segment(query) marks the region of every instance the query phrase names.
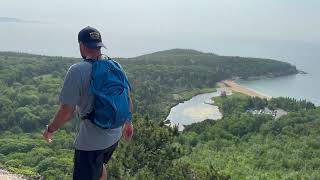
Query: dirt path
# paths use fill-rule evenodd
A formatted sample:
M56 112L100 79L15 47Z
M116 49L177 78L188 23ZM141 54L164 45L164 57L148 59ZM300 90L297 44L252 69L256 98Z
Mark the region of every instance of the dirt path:
M7 171L0 169L0 180L28 180L24 178L22 176L13 174Z

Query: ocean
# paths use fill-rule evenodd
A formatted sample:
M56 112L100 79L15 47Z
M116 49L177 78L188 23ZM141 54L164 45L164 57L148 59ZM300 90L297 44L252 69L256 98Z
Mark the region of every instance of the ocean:
M318 106L320 105L320 94L319 96L320 88L320 70L319 72L320 64L320 52L315 50L307 50L301 47L301 49L287 54L287 58L286 61L297 66L298 69L307 72L307 74L300 74L289 76L269 79L265 79L250 81L239 81L238 83L252 89L273 97L277 97L281 96L286 97L292 97L301 100L306 100L312 102Z

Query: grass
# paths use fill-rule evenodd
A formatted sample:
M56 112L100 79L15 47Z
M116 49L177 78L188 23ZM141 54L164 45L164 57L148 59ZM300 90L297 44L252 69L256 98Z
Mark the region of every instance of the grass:
M201 89L198 88L194 89L191 90L185 91L178 93L179 96L181 96L181 100L185 101L190 99L195 96L200 94L209 93L215 92L218 90L215 88L203 88Z
M215 102L213 104L219 107L223 106L222 105L223 100L226 98L242 98L249 97L249 96L242 93L237 92L233 92L232 95L226 97L216 96L218 97L214 97L211 99Z

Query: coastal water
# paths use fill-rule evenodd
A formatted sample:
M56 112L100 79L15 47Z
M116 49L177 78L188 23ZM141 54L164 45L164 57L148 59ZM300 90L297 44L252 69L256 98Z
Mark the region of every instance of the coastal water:
M179 130L183 130L184 129L184 125L189 125L193 123L200 122L206 119L208 119L217 120L222 118L222 115L219 110L217 106L212 105L208 104L214 102L210 99L213 97L219 96L221 92L213 92L215 93L210 93L202 94L195 96L191 99L182 103L179 104L171 109L169 116L166 118L171 121L171 125L178 125Z
M265 79L250 81L239 81L240 84L252 89L273 97L277 97L282 96L287 97L291 97L302 100L306 100L312 102L318 106L320 105L320 97L319 93L320 91L320 53L316 51L311 51L306 56L306 52L300 51L301 54L293 54L289 55L288 62L289 62L297 66L298 69L306 72L309 74L300 74L289 76L270 79Z
M251 81L238 81L240 84L252 89L273 97L281 97L279 96L288 97L292 97L301 100L306 100L314 103L319 106L320 104L319 89L320 91L319 83L317 83L311 74L304 75L300 74L296 75L271 79L266 79Z

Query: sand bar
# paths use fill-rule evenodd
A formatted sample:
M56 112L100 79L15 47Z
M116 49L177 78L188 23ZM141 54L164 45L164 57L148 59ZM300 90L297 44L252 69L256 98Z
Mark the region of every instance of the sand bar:
M248 88L243 86L239 84L234 81L230 80L226 80L219 83L219 85L220 87L225 89L227 92L232 91L237 92L253 97L258 97L264 99L268 99L269 101L272 97L265 95L264 94Z

